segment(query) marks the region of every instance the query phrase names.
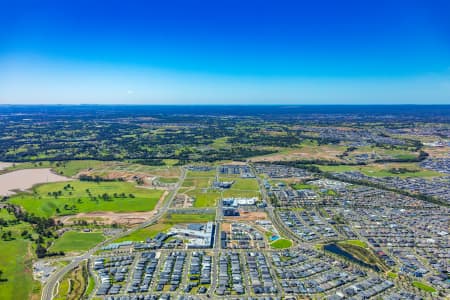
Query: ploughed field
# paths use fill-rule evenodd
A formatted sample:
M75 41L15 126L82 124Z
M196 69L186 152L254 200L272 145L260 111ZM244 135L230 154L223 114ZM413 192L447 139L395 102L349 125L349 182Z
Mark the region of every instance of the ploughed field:
M72 181L70 182L63 182L40 185L33 188L32 193L22 193L11 198L10 202L18 205L24 208L27 212L32 213L38 216L47 217L58 216L101 211L118 212L137 212L153 210L164 191L137 187L134 183L124 182L92 182Z

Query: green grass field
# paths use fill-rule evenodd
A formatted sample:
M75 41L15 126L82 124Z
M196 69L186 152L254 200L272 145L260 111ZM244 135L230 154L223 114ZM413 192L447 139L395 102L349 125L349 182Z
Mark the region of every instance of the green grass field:
M0 299L4 300L29 299L31 293L33 281L31 271L31 260L33 251L30 242L22 239L18 239L11 241L0 241L0 268L4 273L1 277L8 280L5 282L0 282Z
M271 243L270 244L271 247L277 249L283 249L290 248L292 245L292 241L287 239L286 239L281 238Z
M202 188L210 188L212 184L213 180L213 178L211 177L187 177L183 182L182 186L185 187L191 187L199 189Z
M346 240L344 241L340 241L339 244L348 244L353 245L364 248L368 248L367 242L366 244L364 241L356 240Z
M203 177L213 178L216 174L216 170L214 169L213 169L209 171L188 171L187 174L186 178L190 178Z
M22 206L25 210L38 216L49 217L56 215L68 215L83 212L105 211L120 212L149 211L153 209L163 193L161 190L153 190L136 187L133 183L123 182L99 182L101 183L73 181L69 183L66 182L46 184L35 187L32 194L23 193L11 198L9 202ZM68 183L74 188L63 189ZM53 196L54 191L56 193L61 192L60 196ZM106 193L108 197L105 201L102 197ZM126 199L120 196L124 192ZM132 193L134 197L128 196ZM89 190L90 194L86 191Z
M179 178L173 177L159 177L158 180L159 182L168 184L173 183L177 183L179 180Z
M387 276L392 279L394 279L398 278L398 274L394 272L391 271L387 273Z
M65 233L59 238L55 240L54 244L50 247L49 251L55 251L53 252L63 251L67 253L74 251L82 251L87 250L93 247L97 244L101 242L105 239L102 233L98 232L91 232L87 233L74 231L70 231Z
M232 189L236 190L253 191L257 191L259 190L259 186L257 180L253 178L245 178L225 177L220 177L221 182L222 181L234 181L234 183L231 188Z
M225 181L234 181L234 184L228 189L223 190L223 198L236 197L245 197L243 198L260 197L259 186L257 180L252 178L245 178L225 177L221 177L220 180Z
M307 184L295 183L297 184L293 184L292 187L293 188L297 190L306 189L317 190L318 188L318 187L313 185Z
M368 176L377 177L390 177L394 176L403 178L406 177L431 177L442 176L442 174L438 172L433 171L420 168L419 166L413 163L394 163L390 164L373 164L365 166L351 166L347 165L331 166L318 166L322 171L331 172L339 172L354 171L358 171ZM391 173L389 170L394 167L397 168L406 168L415 172L408 172L400 174Z
M6 209L0 209L0 219L2 219L6 221L14 220L16 219L14 215L9 213L8 212Z
M412 282L412 285L417 288L426 292L432 293L437 291L436 290L436 289L431 286L428 285L419 281L416 281Z
M197 208L210 207L215 207L217 203L217 201L220 197L220 192L216 191L209 190L205 192L201 189L197 189L187 192L188 193L186 194L195 199L193 206Z
M22 169L39 168L52 168L56 172L63 175L70 177L75 175L81 171L86 170L90 168L98 168L106 166L107 162L92 160L73 160L75 161L59 162L51 162L47 161L37 162L33 162L19 163L6 169L9 171Z
M163 218L163 222L167 224L171 224L186 223L204 223L210 221L214 221L215 219L215 214L210 214L204 213L206 214L166 214Z

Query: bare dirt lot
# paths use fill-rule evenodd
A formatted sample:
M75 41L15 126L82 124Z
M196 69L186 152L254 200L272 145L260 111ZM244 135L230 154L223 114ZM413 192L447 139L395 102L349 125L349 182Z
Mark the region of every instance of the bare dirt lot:
M221 226L221 230L227 232L227 233L231 232L231 223L222 223Z
M134 225L142 223L154 215L155 211L148 212L139 212L125 213L103 212L81 213L75 215L65 216L56 219L67 225L73 224L76 221L85 220L83 221L91 222L95 221L100 224L110 225L115 223L123 225Z
M291 150L267 155L259 156L251 158L250 161L255 162L268 162L283 161L306 160L316 159L327 160L331 160L340 161L342 160L336 156L342 154L343 150L338 147L323 145L321 146L315 146L315 148L311 146L306 146Z
M21 191L30 189L35 185L41 183L59 182L64 181L68 181L72 180L72 179L58 175L54 173L48 168L41 169L29 169L19 170L7 173L0 175L0 194L5 196L14 194L14 191L19 190Z
M254 221L267 219L267 213L263 212L240 212L241 215L240 216L230 217L224 217L225 220L232 221Z
M12 163L2 162L0 162L0 170L6 169L7 168L13 165Z

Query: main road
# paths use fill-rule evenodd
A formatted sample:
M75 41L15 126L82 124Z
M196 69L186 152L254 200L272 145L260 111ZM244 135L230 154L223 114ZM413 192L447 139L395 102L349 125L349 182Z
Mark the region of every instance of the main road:
M101 249L105 245L117 239L127 235L133 232L143 228L155 222L162 217L169 207L181 186L185 178L186 174L186 170L182 168L182 173L178 182L175 189L170 193L167 200L165 199L163 200L164 202L161 208L157 210L156 214L146 221L128 230L117 234L98 244L84 254L80 256L73 258L72 262L67 265L61 269L52 274L44 286L41 297L42 300L53 300L53 292L58 282L62 279L64 275L77 266L84 260L88 259L97 251Z

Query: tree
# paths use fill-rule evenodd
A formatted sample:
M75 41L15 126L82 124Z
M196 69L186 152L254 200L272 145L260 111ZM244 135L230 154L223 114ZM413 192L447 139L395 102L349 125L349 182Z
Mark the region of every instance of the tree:
M8 279L2 277L4 272L2 271L4 270L0 270L0 282L4 282L8 280Z

